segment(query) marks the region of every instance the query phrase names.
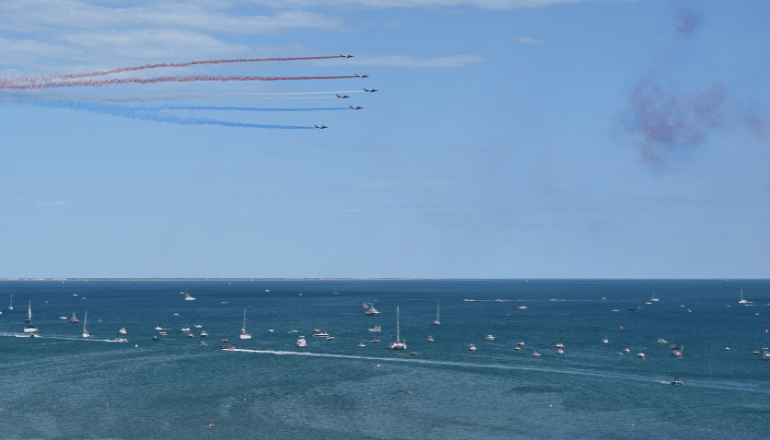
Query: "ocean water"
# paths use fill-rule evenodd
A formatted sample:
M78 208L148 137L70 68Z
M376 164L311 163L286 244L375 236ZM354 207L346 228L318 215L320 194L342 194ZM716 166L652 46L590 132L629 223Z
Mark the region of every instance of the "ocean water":
M442 280L216 281L0 281L0 439L125 439L258 438L271 439L519 439L767 439L770 435L770 363L751 353L770 345L770 280ZM396 306L400 307L400 336L409 346L403 353L384 349L396 338ZM39 337L30 339L22 332L29 302ZM244 308L251 340L239 340ZM316 327L333 335L334 341L310 337ZM363 302L375 305L382 316L366 316ZM670 343L684 347L682 359L671 356ZM298 335L305 335L309 345L304 351L295 347ZM86 309L91 339L81 337ZM155 325L169 333L154 343ZM220 351L223 337L238 351ZM737 304L741 287L750 305ZM186 325L197 337L189 338L179 330ZM439 302L441 325L433 325ZM555 351L558 342L565 344L563 356ZM383 328L380 334L367 331L376 324ZM671 385L673 378L681 378L683 386ZM81 323L68 322L74 311ZM649 304L653 291L660 301ZM197 299L184 301L184 291ZM8 309L12 293L14 310Z

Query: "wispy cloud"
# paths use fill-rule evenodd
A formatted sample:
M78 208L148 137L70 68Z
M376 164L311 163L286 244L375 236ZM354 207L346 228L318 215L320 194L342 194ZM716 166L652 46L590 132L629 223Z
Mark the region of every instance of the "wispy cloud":
M415 58L401 55L383 56L376 56L356 55L356 57L345 61L347 65L386 67L393 67L431 69L443 68L444 69L461 68L479 64L485 62L486 58L482 56L470 55L459 55L431 58Z
M530 45L543 45L546 43L545 40L539 40L529 37L521 37L514 40L516 43Z

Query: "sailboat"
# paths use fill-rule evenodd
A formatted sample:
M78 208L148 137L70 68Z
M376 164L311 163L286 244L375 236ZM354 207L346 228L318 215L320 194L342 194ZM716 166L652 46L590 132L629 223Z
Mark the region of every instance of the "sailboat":
M743 291L741 287L740 295L739 304L748 304L748 302L747 300L743 298Z
M660 300L655 296L655 292L654 290L650 301L654 302L658 302Z
M392 342L387 348L393 350L405 350L407 347L405 343L405 340L404 342L400 341L400 329L399 312L399 308L397 305L397 340L396 342Z
M34 333L38 331L38 330L35 326L30 324L24 330L25 333L31 333L34 337ZM26 323L30 323L31 321L31 301L30 301L28 309L28 317L24 319Z
M87 317L87 310L85 313L84 320L83 335L82 333L83 338L86 338L91 337L91 336L87 330L86 331Z
M440 325L440 315L439 302L437 302L437 314L436 318L433 322L434 325Z
M79 321L75 314L75 312L73 312L73 315L71 319L70 320L71 323L78 323Z
M12 298L13 296L11 293L10 297L10 301L9 310L13 310L12 302Z
M244 309L243 325L241 335L239 336L241 340L242 339L251 339L252 337L252 335L246 332L245 326L246 314L246 309Z

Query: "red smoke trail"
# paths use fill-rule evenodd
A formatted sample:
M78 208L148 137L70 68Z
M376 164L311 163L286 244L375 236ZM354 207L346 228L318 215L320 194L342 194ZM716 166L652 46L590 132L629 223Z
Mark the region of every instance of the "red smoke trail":
M355 74L348 76L326 76L304 77L265 77L249 76L245 77L235 76L208 76L174 77L169 76L145 79L139 78L111 79L112 80L91 80L64 82L47 82L40 84L14 85L4 83L0 83L0 89L21 90L41 89L59 87L88 86L103 86L117 84L151 84L165 82L221 81L222 82L235 81L274 81L297 80L336 79L356 78Z

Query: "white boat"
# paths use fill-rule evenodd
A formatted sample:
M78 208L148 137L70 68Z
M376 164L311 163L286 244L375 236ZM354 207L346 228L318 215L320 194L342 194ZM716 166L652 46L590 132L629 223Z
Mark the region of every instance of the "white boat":
M557 354L561 355L561 354L565 353L564 352L562 348L558 348L557 350Z
M521 310L526 310L527 308L527 306L522 305L517 307Z
M518 346L522 347L523 346L525 345L524 341L520 341L518 344Z
M357 345L360 347L365 347L365 344L362 342L361 342Z
M514 349L514 350L519 351L521 350L521 346L519 346L517 345Z
M190 331L190 328L188 327L183 327L181 330L182 333L185 333Z
M656 341L659 343L663 343L664 344L668 343L668 341L662 338L660 338Z
M121 329L120 327L119 333L122 334L126 334L127 332L127 331L123 326Z
M368 316L380 316L381 314L379 311L374 308L374 306L372 306L364 313Z
M486 338L484 339L492 341L495 339L493 335L488 335L484 337Z
M127 339L123 338L117 338L115 341L119 343L127 343L128 341Z
M440 313L439 302L437 302L437 313L436 318L433 322L434 325L440 325Z
M84 321L84 325L83 330L82 337L85 338L91 337L90 333L88 332L86 328L87 320L87 311L85 312Z
M645 358L645 354L643 352L639 352L637 355L637 357L641 358Z
M381 327L379 326L375 326L373 327L368 329L369 332L381 332Z
M430 342L434 342L434 338L432 336L428 336L427 341Z
M659 302L659 299L655 296L655 292L654 290L650 301L653 302Z
M741 287L740 295L739 304L748 304L748 302L747 300L743 298L743 291Z
M315 332L310 336L315 337L321 337L328 338L329 336L329 334L325 332L318 331L316 332Z
M13 310L12 302L12 298L13 296L11 293L10 297L10 301L9 310Z
M770 351L764 350L761 359L765 361L770 361Z
M198 329L202 328L202 325L194 325L193 327Z
M605 338L601 341L606 344L607 342L608 344L608 339L606 338Z
M680 358L684 357L683 356L683 346L677 349L673 349L671 355Z
M535 350L532 355L534 357L541 357L541 354Z
M209 334L205 331L202 331L200 335L202 337L207 337L208 335Z
M682 385L682 381L679 379L677 378L673 380L671 384L677 386Z
M244 308L243 326L241 331L241 335L238 337L241 339L251 339L252 335L247 332L245 328L246 313L246 309Z
M477 349L475 345L474 344L470 344L469 349L469 351L475 352Z
M564 348L564 344L562 343L557 343L556 346L558 348Z
M195 299L195 298L186 293L185 294L185 298L183 298L187 301L194 301Z
M154 329L154 330L159 331L163 330L160 326L156 326Z
M67 320L67 317L65 316L60 316L60 320Z
M629 348L625 348L623 351L627 353L631 352L630 351L630 350Z
M402 342L400 339L400 327L399 312L399 308L397 305L397 338L396 342L391 343L388 347L388 349L395 350L405 350L407 347L405 341Z

